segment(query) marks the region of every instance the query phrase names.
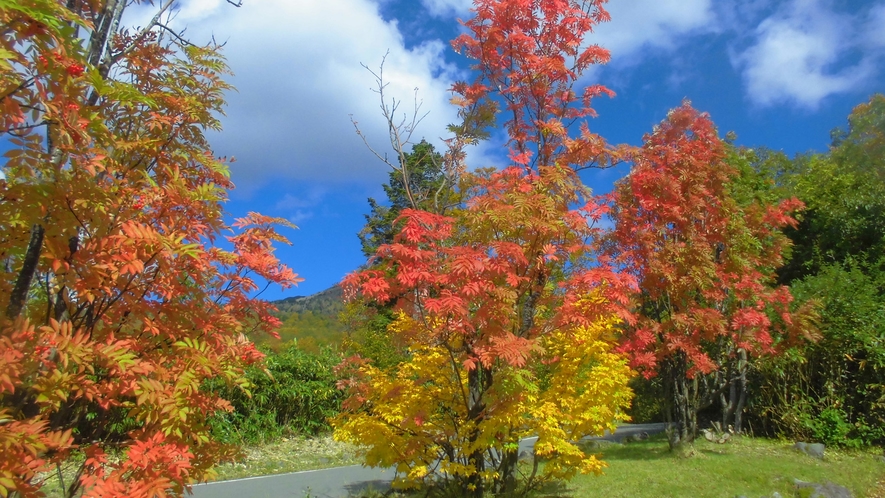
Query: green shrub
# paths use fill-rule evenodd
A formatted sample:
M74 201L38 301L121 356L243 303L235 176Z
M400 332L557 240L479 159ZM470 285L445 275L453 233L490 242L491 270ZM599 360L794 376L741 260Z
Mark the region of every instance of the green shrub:
M218 392L234 406L233 412L216 416L211 422L215 436L222 441L236 443L250 443L271 441L288 434L316 434L330 429L326 419L338 413L341 399L333 369L341 360L340 356L327 348L315 353L304 352L293 343L277 353L268 352L265 361L266 372L258 368L247 369L246 376L252 385L251 398L243 391L213 382L207 383L206 388Z
M781 357L760 359L754 372L752 399L748 407L756 431L796 439L815 440L832 445L851 447L885 442L885 340L882 333L885 328L885 298L882 294L881 274L877 269L856 265L827 265L819 273L793 283L793 290L798 302L816 298L821 304L820 328L822 336L817 343L800 345L789 350Z
M348 332L341 345L342 350L346 356L358 355L371 361L373 365L383 370L393 368L407 360L408 354L407 348L397 343L387 330L388 325L394 320L392 310L388 307L378 306L355 301L345 305L344 309L338 319L344 324Z
M826 408L819 413L816 417L808 416L805 417L805 423L811 431L813 439L829 445L848 446L859 446L860 441L850 437L853 426L847 422L845 413L840 410L835 408Z

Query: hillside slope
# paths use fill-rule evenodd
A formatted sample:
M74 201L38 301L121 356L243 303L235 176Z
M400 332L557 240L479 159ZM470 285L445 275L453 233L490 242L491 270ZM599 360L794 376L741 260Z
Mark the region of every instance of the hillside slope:
M272 303L277 307L280 313L300 313L309 311L315 314L329 316L337 316L339 312L343 309L343 289L337 284L329 288L309 296L303 296L291 297L276 301Z
M344 326L338 321L338 315L344 309L343 294L341 286L337 285L312 295L292 297L272 302L279 310L274 314L283 322L278 332L281 339L275 339L271 337L253 337L256 343L263 344L272 348L277 348L294 340L305 350L315 350L323 346L335 346L340 344L345 332Z

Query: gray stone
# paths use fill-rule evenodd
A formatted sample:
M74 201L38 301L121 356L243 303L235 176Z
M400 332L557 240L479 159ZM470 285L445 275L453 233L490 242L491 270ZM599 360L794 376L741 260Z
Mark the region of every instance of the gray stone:
M808 498L854 498L850 490L840 485L828 481L823 484L807 482L805 482L794 478L794 483L797 489L797 490L810 489L811 493L810 495L802 494L802 496L808 496Z
M772 495L771 498L783 498L781 494L779 492L775 491Z
M719 433L709 430L702 431L704 437L707 441L716 443L721 444L728 442L732 436L732 434L728 432L723 433Z
M613 445L621 445L620 441L600 440L591 440L589 441L583 441L580 443L582 448L587 451L603 449L609 447Z
M807 445L806 452L808 455L816 458L823 459L824 457L825 445L821 443L812 443Z
M825 445L821 443L815 443L797 442L793 445L793 449L800 451L808 455L816 458L823 459L824 457Z
M628 435L620 439L623 443L637 442L645 440L649 438L649 434L646 432L639 432L639 433Z

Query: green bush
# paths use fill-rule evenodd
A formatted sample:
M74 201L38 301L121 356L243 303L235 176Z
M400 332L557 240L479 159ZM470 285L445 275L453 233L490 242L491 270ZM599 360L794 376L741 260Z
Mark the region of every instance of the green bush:
M659 376L649 379L639 376L632 378L629 385L634 393L634 397L632 401L631 406L627 413L631 418L631 423L652 423L665 421L664 407L661 394L664 390Z
M816 417L806 416L805 423L811 431L814 440L819 441L828 445L845 446L860 446L860 441L851 437L850 438L853 426L846 420L846 415L840 410L832 407L822 410Z
M356 301L347 304L338 319L344 324L348 332L341 344L341 348L346 356L358 355L371 361L373 365L383 370L394 368L402 362L407 360L408 352L404 346L397 344L387 331L387 327L394 319L393 311L389 307L377 306Z
M815 440L832 445L851 447L885 442L885 340L882 333L885 328L885 303L877 269L855 265L827 265L819 273L793 283L793 292L799 302L816 298L821 304L820 329L822 336L817 343L801 345L791 349L784 356L759 360L754 374L753 391L749 411L754 427L764 433L798 439Z
M341 360L340 356L327 348L315 353L304 352L293 343L277 353L268 352L265 361L266 372L259 368L250 368L245 375L252 385L251 396L239 389L230 387L214 382L207 383L206 388L218 392L234 406L233 412L216 416L211 422L215 437L224 442L237 443L253 443L270 441L289 434L316 434L330 429L326 419L338 413L341 399L333 369Z

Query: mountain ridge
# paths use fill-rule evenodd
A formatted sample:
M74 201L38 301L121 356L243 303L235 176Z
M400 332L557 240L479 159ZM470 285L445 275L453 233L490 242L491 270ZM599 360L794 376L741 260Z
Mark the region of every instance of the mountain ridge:
M295 296L273 301L270 303L277 307L279 313L302 313L308 311L318 315L331 316L336 316L343 309L344 305L343 290L339 284L336 284L331 287L307 296Z

